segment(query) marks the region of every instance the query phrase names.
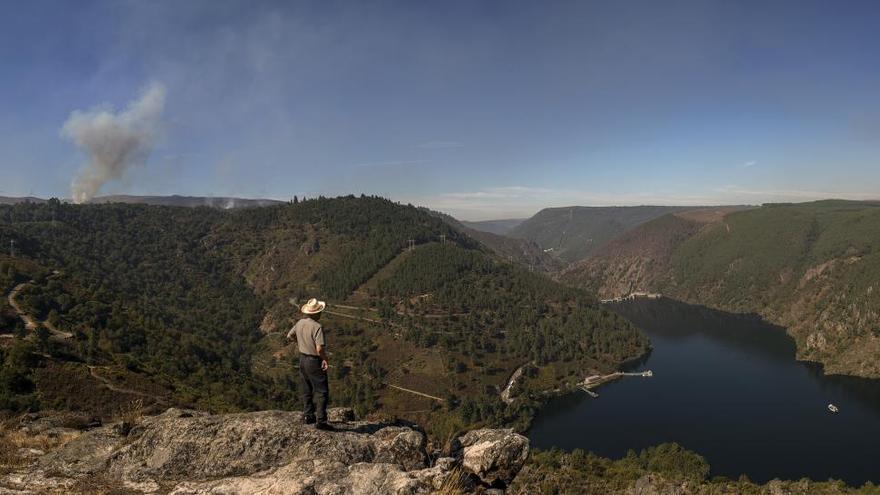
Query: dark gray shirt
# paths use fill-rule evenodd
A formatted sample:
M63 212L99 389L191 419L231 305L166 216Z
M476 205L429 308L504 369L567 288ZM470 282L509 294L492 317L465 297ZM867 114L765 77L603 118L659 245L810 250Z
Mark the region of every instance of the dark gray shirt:
M291 339L295 334L299 352L303 354L318 356L317 345L324 346L325 342L322 325L311 318L304 318L299 320L287 334L287 338Z

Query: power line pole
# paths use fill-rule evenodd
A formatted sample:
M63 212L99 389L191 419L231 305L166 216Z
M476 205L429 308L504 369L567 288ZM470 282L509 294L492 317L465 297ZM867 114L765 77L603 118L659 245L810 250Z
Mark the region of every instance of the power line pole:
M14 251L15 245L15 240L11 239L10 240L10 255L11 257L15 257L15 249Z
M441 240L441 243L445 245L446 243L446 236L445 234L441 234L440 236Z

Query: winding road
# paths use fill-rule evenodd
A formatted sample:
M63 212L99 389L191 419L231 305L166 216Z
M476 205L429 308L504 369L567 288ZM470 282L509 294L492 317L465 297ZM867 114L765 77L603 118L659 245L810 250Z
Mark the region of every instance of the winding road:
M442 402L445 402L445 399L427 394L410 389L391 384L385 383L386 386L399 390L431 399Z
M507 404L512 404L514 400L511 396L512 389L518 379L519 379L523 372L524 367L530 363L525 363L517 368L511 375L506 386L501 393L500 397L503 402Z
M19 284L9 293L8 298L9 305L13 308L24 323L27 331L32 332L42 325L55 337L61 339L69 339L73 337L72 333L59 330L52 323L47 320L40 322L21 308L16 299L19 293L28 285L34 283L33 279L32 281L26 282Z
M157 403L167 403L167 401L161 397L156 395L143 392L118 386L108 379L98 374L95 370L101 367L92 365L88 365L89 372L92 377L101 382L104 386L112 391L119 393L134 395L150 399Z
M38 325L35 320L23 310L17 302L16 298L21 291L32 282L26 282L18 285L9 293L8 298L9 305L13 308L25 324L25 328L29 331L35 331Z

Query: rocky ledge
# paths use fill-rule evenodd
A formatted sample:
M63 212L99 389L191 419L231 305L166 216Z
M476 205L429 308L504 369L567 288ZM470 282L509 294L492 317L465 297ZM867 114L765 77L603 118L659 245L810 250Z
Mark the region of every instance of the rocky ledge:
M303 424L299 412L273 411L218 415L189 410L171 409L159 415L140 419L135 425L119 423L95 427L78 433L54 425L44 417L20 426L24 434L67 435L72 439L51 452L34 452L26 464L0 476L0 495L81 492L194 495L268 494L428 494L436 491L501 493L525 463L529 449L528 439L509 430L486 429L471 431L454 439L444 454L430 456L426 449L426 435L414 425L354 421L350 409L332 409L331 419L337 431L325 432Z

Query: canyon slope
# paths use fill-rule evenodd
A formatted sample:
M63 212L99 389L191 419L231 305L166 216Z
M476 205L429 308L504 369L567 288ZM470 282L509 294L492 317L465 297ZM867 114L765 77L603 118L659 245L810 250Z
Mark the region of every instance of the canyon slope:
M330 334L335 404L352 407L360 414L383 412L428 425L430 432L441 437L469 426L507 424L523 429L548 390L571 388L587 374L609 370L648 351L648 339L624 319L605 308L588 292L563 285L504 257L432 213L379 198L351 196L331 199L319 198L258 208L224 209L121 204L72 205L54 201L0 207L0 246L14 242L14 252L0 255L0 410L24 411L48 408L88 412L98 417L112 417L137 398L151 413L173 405L219 412L298 407L295 349L284 337L305 298L316 297L329 301L323 321ZM512 372L527 363L529 371L517 383L512 406L499 398Z
M876 378L880 377L880 275L880 203L829 200L802 204L771 204L745 211L710 209L680 212L660 217L626 233L607 245L592 258L567 268L559 276L566 282L596 291L602 297L616 297L638 291L660 292L670 297L734 312L753 312L787 328L797 345L799 359L823 363L826 372Z
M689 207L667 206L595 207L574 206L568 207L546 208L516 226L506 234L511 237L531 240L564 263L572 263L586 259L616 237L651 220L670 213L690 209Z

